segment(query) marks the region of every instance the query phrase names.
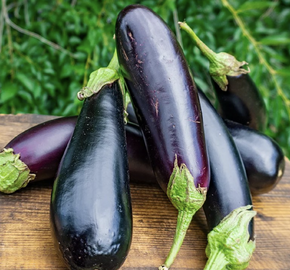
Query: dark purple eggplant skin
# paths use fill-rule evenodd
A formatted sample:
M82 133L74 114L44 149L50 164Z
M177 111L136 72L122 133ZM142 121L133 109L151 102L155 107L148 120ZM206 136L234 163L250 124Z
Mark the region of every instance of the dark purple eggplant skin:
M240 155L232 137L225 124L208 99L202 92L199 92L200 101L204 119L204 127L208 153L210 162L211 174L211 181L206 200L203 206L208 225L210 231L220 223L222 219L232 212L233 210L243 206L252 205L252 199L245 169ZM250 238L254 240L254 223L252 219L249 225Z
M47 121L31 128L23 132L10 141L4 148L13 148L15 154L20 154L20 158L28 167L32 173L36 175L35 179L32 181L49 179L54 178L62 156L74 129L76 122L76 117L67 117L65 118L60 118L53 120Z
M209 187L209 169L202 122L202 116L196 87L182 51L173 33L159 16L146 7L139 5L131 5L122 10L118 15L115 34L117 54L121 70L126 80L131 100L141 129L155 176L161 188L166 192L168 183L174 167L175 155L177 156L178 165L185 164L194 178L196 187Z
M102 87L99 93L85 99L84 103L76 124L73 134L64 154L54 183L51 197L50 214L52 233L56 245L70 270L114 270L119 269L125 260L129 251L132 235L132 212L129 185L128 166L123 111L123 98L117 83Z
M254 130L244 125L227 120L225 120L227 127L234 139L234 141L242 157L243 163L245 167L252 194L261 194L266 193L274 189L281 179L284 173L285 167L285 163L284 154L282 150L274 140L260 132Z
M218 102L218 110L222 117L226 119L246 125L256 130L261 131L265 129L267 122L267 112L265 104L261 95L257 87L251 78L249 74L242 74L237 76L227 76L228 84L226 91L221 90L218 85L212 79L214 88Z

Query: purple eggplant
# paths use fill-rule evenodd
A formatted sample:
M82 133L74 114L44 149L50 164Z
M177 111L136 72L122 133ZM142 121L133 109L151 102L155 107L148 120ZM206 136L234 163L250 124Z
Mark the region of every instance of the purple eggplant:
M76 122L76 117L69 117L67 118L60 118L43 123L29 129L17 136L6 145L0 155L0 171L1 179L0 188L1 192L11 193L27 185L30 180L37 180L50 179L54 177L64 151L74 129Z
M99 92L85 99L73 133L61 161L52 191L50 209L50 217L52 233L55 244L70 270L118 270L124 262L128 254L132 236L132 214L129 184L127 152L123 112L123 97L117 82L103 86Z
M250 70L243 69L242 66L247 65L245 61L241 62L237 61L232 55L222 52L217 54L210 49L203 43L186 23L180 23L181 28L185 30L191 37L194 41L196 45L207 58L210 62L209 72L212 79L215 92L219 103L218 106L218 110L223 118L243 124L257 130L262 131L266 128L267 122L267 110L262 96L257 87L249 75Z
M204 269L208 270L213 269L217 270L226 268L233 269L245 269L255 248L253 220L256 212L252 210L252 201L246 173L241 157L231 136L226 126L223 121L204 94L200 92L200 98L204 119L204 126L211 171L211 183L207 195L207 199L203 206L210 232L208 235L208 244L206 250L208 260Z
M259 131L263 131L265 129L267 121L267 116L266 107L262 97L259 91L249 74L243 74L235 76L227 76L228 86L226 91L222 91L218 85L214 80L213 84L218 103L218 110L221 115L224 119L228 119L248 126Z
M122 10L118 16L116 26L116 46L120 68L126 81L132 103L135 110L139 125L142 131L154 173L160 186L167 194L170 200L179 211L176 233L172 247L162 269L167 269L173 262L183 241L186 231L195 212L203 205L210 179L207 153L205 143L201 112L197 90L181 48L178 43L173 33L162 19L150 9L140 5L131 5Z
M252 194L261 194L266 193L274 189L281 179L284 173L285 167L285 161L283 151L275 141L266 135L247 126L227 120L224 120L226 125L232 136L242 158L244 166L245 166L248 180Z

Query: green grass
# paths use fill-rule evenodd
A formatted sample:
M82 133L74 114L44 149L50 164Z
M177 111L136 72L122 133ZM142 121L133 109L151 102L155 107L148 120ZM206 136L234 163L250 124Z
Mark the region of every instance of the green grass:
M76 99L76 94L87 82L91 72L100 67L107 66L113 54L114 48L114 29L116 17L121 9L134 2L130 1L91 1L87 0L77 1L59 1L32 0L30 1L5 1L6 9L1 2L0 35L0 90L0 113L29 113L67 116L77 114L80 110L82 103ZM232 54L239 60L244 60L249 63L252 77L262 94L268 110L269 121L266 134L275 139L283 149L286 155L290 158L290 67L289 63L290 53L290 35L289 31L290 11L290 0L272 1L219 1L199 0L195 1L183 0L151 1L137 1L157 12L168 23L172 30L176 31L176 20L185 21L210 48L217 52L223 51ZM186 57L197 83L210 97L214 98L211 82L208 73L208 62L185 33L181 32L181 40ZM226 6L227 2L233 6L231 10Z

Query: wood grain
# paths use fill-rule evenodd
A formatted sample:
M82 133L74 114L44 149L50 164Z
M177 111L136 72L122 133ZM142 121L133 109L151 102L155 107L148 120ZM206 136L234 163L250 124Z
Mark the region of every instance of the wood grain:
M23 269L30 270L65 270L66 268L61 259L57 256L50 233L49 214L49 204L52 185L52 181L33 183L26 188L11 195L0 194L0 269L9 270ZM133 239L129 255L121 270L154 270L163 262L171 245L176 223L177 212L157 185L134 184L131 187L134 226ZM290 162L287 160L285 176L274 190L266 194L253 197L254 207L258 214L255 220L257 247L248 269L253 270L290 270ZM199 211L192 222L181 250L171 270L202 270L206 261L205 253L207 228L203 212ZM26 115L0 115L0 148L4 147L13 137L28 128L38 123L54 118L50 116Z

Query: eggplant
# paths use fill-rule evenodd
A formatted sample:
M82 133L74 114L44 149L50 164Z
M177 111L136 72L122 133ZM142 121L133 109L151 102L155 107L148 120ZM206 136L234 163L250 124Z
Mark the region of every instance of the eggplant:
M248 183L245 169L240 155L230 134L223 121L204 94L200 92L201 107L203 112L205 134L211 170L211 182L203 208L205 213L210 233L208 235L208 244L206 248L206 253L208 257L207 263L204 269L208 270L210 269L221 270L226 268L233 269L244 269L248 264L255 247L254 226L254 222L253 218L257 212L252 210L252 200Z
M228 129L232 136L239 152L241 155L246 171L248 180L252 194L261 194L266 193L274 189L281 179L284 173L285 167L285 160L283 151L274 140L264 134L244 125L228 120L224 120Z
M176 232L172 247L162 269L168 269L173 262L183 241L186 231L195 212L203 205L210 179L207 153L205 143L201 113L197 90L181 48L173 33L162 19L150 9L140 5L131 5L122 10L118 15L115 34L118 59L121 71L126 81L130 96L144 139L155 176L160 186L167 194L170 200L179 211Z
M50 217L53 238L56 246L68 267L73 270L115 270L120 268L128 254L132 237L132 213L129 184L127 155L123 111L123 97L117 83L106 84L98 93L85 99L72 136L61 161L51 194Z
M209 70L218 102L218 110L222 117L225 119L231 120L248 126L262 132L266 128L267 122L267 110L262 96L257 87L249 75L250 70L243 69L242 66L249 64L246 61L238 62L235 57L229 54L222 52L217 54L210 49L201 41L190 27L185 23L179 23L181 28L187 32L194 41L196 45L207 58L210 62L210 66Z
M73 132L76 122L76 117L69 117L65 118L60 118L42 123L23 132L10 141L4 148L4 149L0 154L0 172L1 178L0 187L0 191L6 193L12 193L21 188L25 187L29 181L44 180L55 177L57 169L64 151Z
M213 80L213 84L215 92L218 102L218 110L222 117L225 119L231 120L248 126L256 130L260 131L264 131L266 127L267 119L267 113L265 104L261 95L257 87L249 75L250 74L242 74L235 76L227 76L228 84L227 91L222 91L218 84Z

